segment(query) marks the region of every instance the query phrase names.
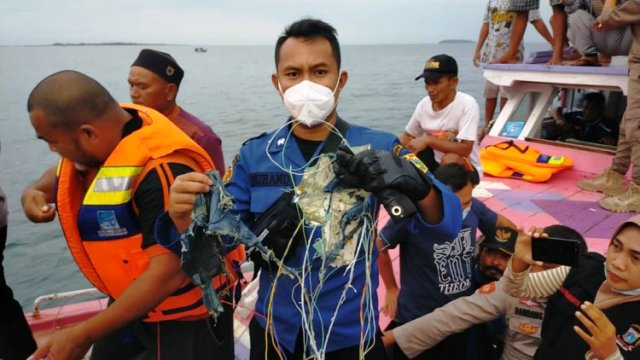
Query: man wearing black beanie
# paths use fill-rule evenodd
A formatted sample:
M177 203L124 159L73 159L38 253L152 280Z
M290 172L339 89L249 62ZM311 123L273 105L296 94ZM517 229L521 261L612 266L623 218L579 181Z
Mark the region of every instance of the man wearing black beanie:
M207 124L178 106L176 100L180 84L184 75L184 71L170 54L152 49L143 49L130 67L128 79L130 87L130 96L133 103L150 107L162 113L204 149L212 158L218 171L223 175L225 168L220 139Z

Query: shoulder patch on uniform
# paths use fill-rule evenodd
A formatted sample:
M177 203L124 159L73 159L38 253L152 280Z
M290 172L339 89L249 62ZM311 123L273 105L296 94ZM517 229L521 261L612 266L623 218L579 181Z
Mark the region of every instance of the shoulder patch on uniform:
M252 141L253 140L260 138L266 135L267 133L268 132L264 132L256 136L252 137L248 139L244 142L242 143L242 147L243 146L248 143Z
M495 281L484 285L479 288L479 293L486 295L493 293L496 289L496 285Z
M427 166L413 153L409 153L402 156L404 158L413 164L415 168L425 174L429 172L429 170Z
M400 156L401 151L404 149L404 146L400 144L396 144L393 148L393 154L397 156Z
M225 171L222 181L225 185L226 184L230 181L233 175L234 167L236 163L240 160L240 158L239 154L236 154L232 160L231 164L228 167Z

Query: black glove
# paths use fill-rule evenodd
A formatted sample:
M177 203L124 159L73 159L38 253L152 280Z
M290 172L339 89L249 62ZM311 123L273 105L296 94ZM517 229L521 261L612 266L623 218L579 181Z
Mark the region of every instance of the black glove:
M417 206L407 196L392 188L386 188L374 193L374 195L383 205L393 221L399 221L412 215L417 212Z
M432 186L431 180L421 172L408 160L383 150L366 150L354 155L346 145L340 145L336 153L336 160L334 164L334 172L339 183L345 186L360 188L370 192L376 193L384 189L394 189L405 195L415 202L420 200L427 196Z

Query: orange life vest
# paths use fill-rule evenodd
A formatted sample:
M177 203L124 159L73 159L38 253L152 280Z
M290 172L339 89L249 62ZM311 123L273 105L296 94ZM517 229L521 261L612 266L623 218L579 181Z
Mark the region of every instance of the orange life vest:
M136 110L143 123L142 127L122 139L99 170L86 192L81 179L73 163L63 158L58 166L57 187L57 208L59 219L72 255L82 272L91 283L102 292L117 299L133 280L147 269L149 262L148 250L142 249L142 235L133 201L137 186L147 172L160 162L181 163L199 171L213 170L214 165L208 154L160 113L150 108L124 103L122 108ZM186 280L184 285L146 315L145 321L152 322L202 316L208 313L203 305L201 290ZM226 255L228 269L232 269L230 260L244 260L244 249L240 247ZM213 280L216 288L234 280L222 275ZM165 198L165 205L170 185L163 182Z

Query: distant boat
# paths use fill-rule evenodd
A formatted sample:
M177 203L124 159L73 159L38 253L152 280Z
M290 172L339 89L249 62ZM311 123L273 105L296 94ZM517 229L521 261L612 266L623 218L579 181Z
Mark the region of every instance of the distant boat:
M207 52L207 48L201 47L196 47L194 50L195 52L200 53L205 53Z

